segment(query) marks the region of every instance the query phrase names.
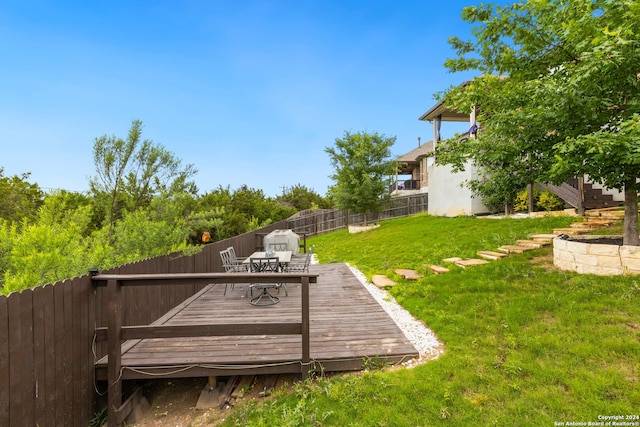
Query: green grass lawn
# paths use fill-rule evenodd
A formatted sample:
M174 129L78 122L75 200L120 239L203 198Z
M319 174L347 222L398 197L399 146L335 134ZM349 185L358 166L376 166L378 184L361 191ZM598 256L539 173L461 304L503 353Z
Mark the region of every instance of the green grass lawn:
M427 267L449 257L474 257L477 250L493 250L534 233L549 233L556 227L564 227L576 219L565 217L496 220L472 218L440 218L421 215L382 223L379 229L354 235L341 231L309 239L322 263L347 262L357 267L370 278L374 274L387 274L399 283L390 291L398 302L433 330L445 346L445 354L416 368L384 370L316 379L299 384L293 393L280 393L260 404L250 402L237 408L223 425L264 426L486 426L552 426L570 422L598 422L599 416L640 415L640 287L637 277L602 277L562 272L553 268L550 247L515 255L486 265L462 269L453 266L448 274L432 275ZM424 279L409 282L393 274L394 268L412 268L424 274Z

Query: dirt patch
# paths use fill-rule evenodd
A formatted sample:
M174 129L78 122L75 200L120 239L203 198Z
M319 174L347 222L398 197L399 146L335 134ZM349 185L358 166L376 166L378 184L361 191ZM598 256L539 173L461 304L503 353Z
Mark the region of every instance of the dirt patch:
M139 421L132 425L141 427L198 426L216 425L212 418L210 423L209 411L196 410L196 403L201 392L207 384L207 378L183 378L175 379L153 380L146 382L143 388L143 394L150 404Z
M242 404L251 400L262 401L274 391L286 388L293 390L294 383L300 379L293 375L254 376L240 377L235 381L231 378L221 376L218 380L218 387L223 390L226 382L234 381L235 387L230 393L228 403L224 401L224 396L220 398L221 406L205 409L197 409L197 404L201 393L209 384L207 378L162 379L146 381L143 386L143 395L151 405L135 423L126 425L138 427L198 427L219 425L233 410L236 404Z
M553 254L554 253L550 252L542 256L534 257L529 261L533 266L540 267L548 271L557 271L557 269L554 265L553 260Z

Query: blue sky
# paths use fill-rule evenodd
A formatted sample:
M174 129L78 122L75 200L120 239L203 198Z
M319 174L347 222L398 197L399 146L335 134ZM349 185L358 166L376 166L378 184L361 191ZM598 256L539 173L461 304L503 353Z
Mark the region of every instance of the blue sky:
M236 189L244 184L275 197L286 186L301 184L323 195L332 182L329 176L333 171L325 150L346 132L374 132L398 138L392 149L394 156L402 154L431 139L432 127L417 118L435 103L434 94L473 76L462 73L450 74L443 64L453 53L446 40L453 34L466 39L471 28L459 18L463 6L476 3L472 0L427 1L270 0L222 1L189 0L121 1L20 1L4 2L0 10L0 122L1 166L6 176L31 172L30 180L47 189L88 190L88 179L95 174L92 152L94 139L106 134L125 138L134 118L144 122L143 137L164 146L185 164L192 163L199 171L195 179L201 194L221 186ZM443 137L461 129L443 126Z

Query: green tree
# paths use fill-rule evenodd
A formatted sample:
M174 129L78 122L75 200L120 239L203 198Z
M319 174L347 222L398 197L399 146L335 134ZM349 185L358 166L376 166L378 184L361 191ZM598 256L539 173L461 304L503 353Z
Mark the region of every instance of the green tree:
M331 163L335 171L330 177L336 182L330 189L330 195L338 208L351 210L357 213L364 213L366 223L366 213L378 211L384 204L389 193L387 182L387 178L394 173L396 165L392 158L390 148L395 143L396 137L386 137L377 133L370 134L365 132L351 133L346 131L342 138L336 138L334 147L325 147L325 152L329 154Z
M329 200L324 198L312 190L301 184L297 184L292 187L286 189L283 195L277 197L277 201L291 207L295 208L296 211L300 211L308 209L318 209L316 208L326 209L331 207Z
M180 251L187 249L187 239L191 230L184 219L177 218L173 220L155 220L153 209L139 209L133 212L127 212L115 225L111 240L107 239L108 228L105 227L92 235L91 258L91 266L101 269L107 268L143 259Z
M463 41L455 37L449 40L458 56L445 64L453 71L476 70L483 75L465 88L450 91L453 95L444 97L450 105L477 103L480 107L479 119L484 129L480 139L487 139L497 145L508 144L523 148L530 162L548 172L531 174L537 178L547 177L557 183L571 176L588 175L592 180L625 192L624 244L640 245L638 230L638 179L640 175L640 98L640 3L636 0L548 0L544 1L521 1L505 6L486 4L464 8L462 18L473 25L473 41ZM523 171L522 167L513 167L513 171ZM508 77L495 79L494 74Z
M86 231L91 220L90 206L82 206L72 210L65 210L63 214L57 203L58 199L49 197L41 208L35 222L30 224L26 219L9 227L7 223L0 224L0 235L2 251L0 264L3 268L4 284L4 294L76 276L85 273L90 266L90 241L86 237Z
M126 140L113 136L109 137L105 135L94 140L93 152L96 174L90 181L90 188L96 200L104 211L105 221L111 231L117 219L123 216L123 212L133 212L137 209L148 207L153 197L163 193L176 193L187 192L195 195L197 189L191 179L197 172L193 165L182 166L182 162L161 145L148 140L141 140L142 122L134 119Z
M271 198L265 196L262 190L242 186L233 192L228 186L227 188L220 187L202 196L199 205L201 210L209 211L216 210L220 212L219 218L221 222L212 238L216 240L232 237L289 217L295 213L295 209L284 205Z
M11 221L21 221L25 218L32 219L37 215L38 210L43 202L44 194L37 184L28 182L31 173L25 173L20 176L6 177L3 175L4 169L0 167L0 219L5 219Z
M526 84L514 84L514 80L490 75L486 75L467 84L450 90L446 93L445 102L453 109L460 111L469 111L480 105L478 116L481 124L481 129L476 138L455 138L438 143L436 161L441 164L451 164L454 171L464 170L470 162L478 169L478 178L469 180L466 184L474 194L480 196L486 206L496 211L503 207L509 213L518 193L531 184L537 182L547 182L551 180L549 173L553 159L552 152L553 142L547 135L539 134L539 130L530 124L530 112L522 109L530 95Z

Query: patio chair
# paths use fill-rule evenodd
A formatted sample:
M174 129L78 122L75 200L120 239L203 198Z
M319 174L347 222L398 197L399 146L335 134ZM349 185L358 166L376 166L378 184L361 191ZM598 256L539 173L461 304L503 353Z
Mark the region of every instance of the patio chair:
M262 292L256 297L251 299L251 304L257 306L268 305L272 305L280 302L280 298L269 293L268 289L277 289L279 294L280 288L284 286L285 290L285 295L288 296L288 292L284 284L276 283L251 283L248 288L245 296L251 295L253 298L253 289L260 289ZM251 272L276 272L280 271L279 257L262 257L260 258L250 258L249 264Z
M227 273L231 273L248 272L249 270L248 265L241 262L236 258L235 253L232 246L222 251L220 251L220 255L222 260L223 267ZM224 295L226 295L228 284L225 284L225 288ZM231 283L231 289L234 289L234 285L235 284Z
M247 259L245 258L241 258L237 257L235 250L236 249L232 246L231 245L228 249L231 256L232 261L237 264L243 264L243 261ZM247 268L245 271L249 271L248 270L247 264L244 264L245 268L246 266Z
M312 256L312 252L310 250L306 255L306 256L303 263L297 262L298 263L293 262L289 263L285 268L286 273L287 272L308 272Z

